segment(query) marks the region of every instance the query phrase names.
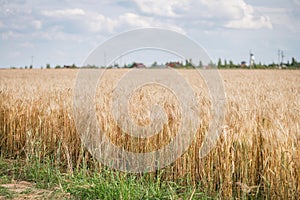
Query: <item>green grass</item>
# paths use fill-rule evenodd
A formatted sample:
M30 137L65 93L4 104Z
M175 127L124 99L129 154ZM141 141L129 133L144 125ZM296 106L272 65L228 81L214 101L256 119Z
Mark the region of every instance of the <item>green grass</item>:
M12 199L14 197L14 193L10 191L8 191L10 190L4 187L0 186L0 197L3 197L7 199Z
M208 199L202 193L198 192L191 186L187 186L183 187L173 182L166 182L168 181L161 182L159 178L152 179L146 175L139 177L135 175L123 175L117 172L112 172L107 170L101 173L95 173L88 176L80 174L75 175L65 186L67 191L75 196L79 199L148 199Z
M42 163L35 161L24 163L24 161L20 159L16 160L8 160L0 157L0 184L8 183L12 180L22 180L36 183L36 187L51 190L55 188L60 188L59 192L63 194L70 194L70 199L212 199L201 192L200 186L185 185L178 182L161 181L160 175L155 176L147 174L140 175L121 173L120 172L107 169L100 172L82 167L74 172L72 173L62 173L61 170L54 166L50 159L45 159ZM13 198L13 193L1 186L0 191L0 196L4 196L7 198ZM26 192L31 193L30 189Z

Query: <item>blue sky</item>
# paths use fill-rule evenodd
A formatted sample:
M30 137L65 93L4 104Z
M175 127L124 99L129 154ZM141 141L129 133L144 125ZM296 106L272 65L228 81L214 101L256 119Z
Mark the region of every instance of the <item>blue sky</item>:
M31 59L33 55L33 64L36 69L49 63L53 66L57 65L72 64L81 65L90 52L107 39L122 32L137 28L152 27L158 27L170 29L185 34L204 47L215 63L220 58L229 60L230 59L237 63L244 60L249 61L249 49L255 54L256 62L268 63L277 62L277 55L278 49L283 50L285 55L284 60L289 60L293 57L300 61L300 0L228 0L224 1L216 0L101 0L58 0L30 0L0 0L0 67L22 67L31 65ZM142 54L137 53L122 59L122 62L130 62L130 59L137 59L142 62L150 62L155 60L162 62L174 58L170 55L158 54L153 57L153 52L149 51Z

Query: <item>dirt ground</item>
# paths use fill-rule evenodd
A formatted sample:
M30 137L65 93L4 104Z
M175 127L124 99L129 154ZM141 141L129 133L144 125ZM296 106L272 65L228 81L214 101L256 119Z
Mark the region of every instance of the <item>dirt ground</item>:
M4 200L9 199L18 200L43 199L71 199L70 195L65 193L61 192L60 188L55 188L52 190L39 189L34 185L36 184L24 181L15 181L15 182L7 184L0 184L0 190L2 187L3 192L0 193L0 200Z

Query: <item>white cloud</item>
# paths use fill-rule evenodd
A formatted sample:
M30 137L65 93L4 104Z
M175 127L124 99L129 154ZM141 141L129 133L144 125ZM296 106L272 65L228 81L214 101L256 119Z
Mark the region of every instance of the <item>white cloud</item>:
M32 23L33 27L38 30L40 30L42 27L42 22L39 20L33 20Z
M224 25L228 28L245 29L256 29L267 28L272 29L273 27L269 17L265 16L261 16L257 18L256 18L251 15L247 15L240 19L234 20L233 20Z
M126 13L120 16L119 15L119 19L121 23L129 25L131 27L148 27L152 25L153 25L153 18L147 17L143 17L133 13Z
M114 18L110 18L100 14L92 13L88 15L86 19L83 19L86 21L90 31L95 32L107 32L112 33L117 29L122 27L135 28L155 27L168 28L182 33L186 33L183 29L178 26L174 25L170 22L163 22L152 17L141 16L137 14L128 12L118 16L118 17Z
M256 8L259 12L264 13L269 16L273 26L275 27L273 28L284 29L288 29L291 31L295 32L299 32L300 30L300 22L293 14L293 10L287 8L283 8L265 7L256 7Z
M109 18L110 17L105 17L104 15L98 14L95 13L88 16L87 21L88 26L90 31L94 32L98 32L103 31L113 32L113 31L119 23L118 20Z
M64 41L66 40L71 41L75 41L80 42L82 37L78 35L70 33L68 33L64 32L63 27L59 26L56 26L49 28L45 31L41 31L35 32L32 34L32 37L36 38L49 40L53 41L55 40L60 41Z
M29 48L33 48L34 46L34 44L29 42L23 42L19 44L19 46L27 49Z
M270 19L268 16L262 15L257 12L254 7L248 4L243 0L228 0L224 1L216 0L193 0L189 1L171 0L167 1L165 0L159 1L153 0L149 1L143 0L134 0L138 6L140 10L144 13L150 14L158 16L162 16L175 17L180 19L184 24L189 23L189 21L195 22L199 21L202 24L207 24L224 27L230 28L253 29L268 28L272 29L272 24ZM215 21L212 24L211 21Z
M156 19L152 17L148 17L142 16L132 13L126 13L120 16L119 15L119 20L120 24L126 24L130 26L130 27L139 28L151 27L166 28L183 33L185 33L185 31L179 26L172 24L174 23L163 22Z
M293 0L294 3L298 6L300 6L300 0Z
M201 0L197 2L199 2L203 9L203 13L201 16L205 18L206 17L213 19L221 19L224 27L228 28L245 29L256 29L267 28L272 29L272 24L269 16L262 15L252 6L248 4L243 0L229 0L225 1L211 0Z
M81 9L77 8L73 9L69 9L55 10L46 10L42 11L42 13L44 16L51 17L74 17L81 16L85 15L85 11Z
M8 32L4 32L1 34L1 38L5 40L14 39L18 39L22 37L23 37L23 35L19 33L12 31L6 31Z
M171 17L178 17L181 15L176 12L177 11L186 10L186 0L170 0L172 1L166 0L159 0L161 1L155 0L134 0L136 4L137 4L141 11L148 14L152 14L160 16Z
M196 16L199 16L205 18L229 19L236 19L240 18L243 14L244 12L248 12L248 11L252 12L252 7L247 5L243 0L228 0L224 1L212 0L199 0L194 2L197 4L196 8L199 8L198 13ZM191 8L194 12L198 12L194 9L192 9L193 4L191 3Z
M49 56L49 50L53 51L52 62L71 63L75 62L79 55L84 54L110 36L129 29L145 27L157 27L168 28L182 33L186 32L196 41L207 47L209 52L216 58L222 57L239 61L243 58L244 54L248 55L248 49L243 52L233 50L246 46L253 49L257 56L255 48L260 49L266 60L272 60L275 54L271 53L274 49L292 49L290 54L295 56L300 49L297 45L300 26L298 0L284 2L284 0L269 1L229 0L224 1L218 0L124 0L113 1L105 0L80 1L76 0L72 1L10 1L5 0L6 4L0 7L0 35L1 65L6 64L28 62L28 47L33 46L31 54L40 54L42 65L49 61L41 59ZM13 52L19 48L23 58L17 59L9 59L9 51ZM66 55L55 54L59 50L64 51Z
M166 28L175 31L180 32L184 34L187 33L181 27L176 25L170 21L162 21L158 19L151 17L141 16L134 13L126 13L118 17L120 26L123 25L128 26L134 28L144 28L149 27Z

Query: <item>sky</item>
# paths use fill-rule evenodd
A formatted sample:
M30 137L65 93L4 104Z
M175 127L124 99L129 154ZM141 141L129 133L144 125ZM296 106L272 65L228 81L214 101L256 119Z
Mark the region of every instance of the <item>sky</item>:
M182 33L195 41L205 49L213 61L217 62L218 58L231 60L235 63L249 60L249 50L254 53L256 62L268 64L273 62L278 63L278 49L284 51L284 62L294 57L300 62L300 0L201 0L80 0L0 0L0 67L23 67L33 64L34 68L39 68L48 64L52 66L59 65L82 65L87 57L95 48L108 39L125 31L141 28L152 27L164 28ZM120 62L126 63L133 59L142 62L164 62L177 57L151 51L129 55Z

